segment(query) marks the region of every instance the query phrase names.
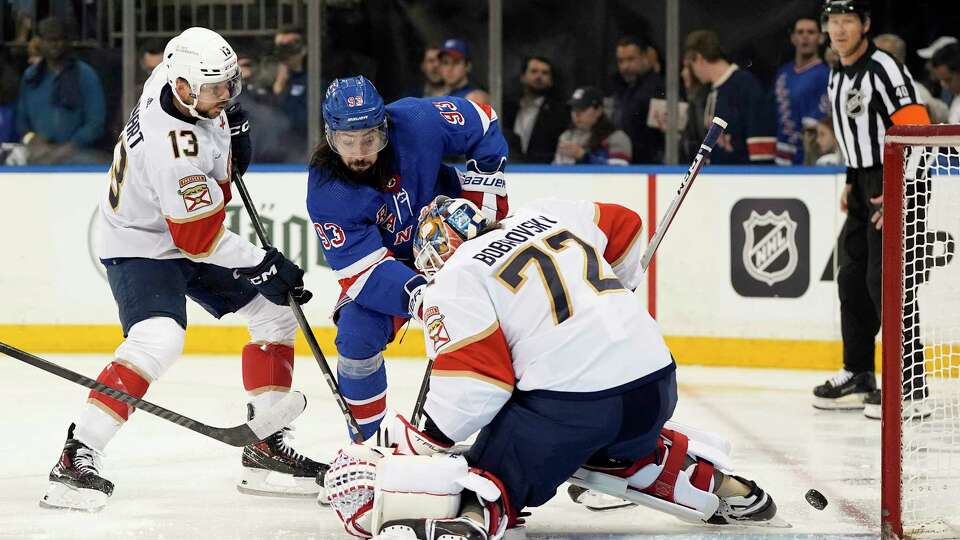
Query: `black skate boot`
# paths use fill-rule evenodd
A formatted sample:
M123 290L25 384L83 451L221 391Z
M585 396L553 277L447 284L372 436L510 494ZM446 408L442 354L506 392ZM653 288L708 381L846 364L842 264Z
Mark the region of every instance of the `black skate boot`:
M749 494L742 496L733 496L721 497L718 510L707 522L713 524L727 524L739 522L772 522L777 514L777 507L772 497L763 490L754 482L735 475L730 476L749 488Z
M378 538L386 538L402 540L488 540L488 534L482 525L466 517L444 519L405 519L389 521L382 525L379 532Z
M932 408L929 402L926 398L926 393L922 391L918 391L909 396L904 396L901 406L901 416L903 420L917 420L927 418L932 415ZM880 420L882 417L882 397L881 390L875 390L867 395L864 401L864 415L868 418Z
M99 453L73 437L75 424L71 424L68 429L67 438L59 460L49 474L49 483L46 491L39 503L42 508L69 509L94 512L102 509L113 492L114 484L99 475Z
M876 383L874 374L870 372L853 373L842 368L838 373L821 385L814 388L814 398L813 407L820 409L830 410L853 409L862 409L864 405L864 399L868 393L876 390Z
M289 497L316 497L323 491L321 482L328 465L314 461L300 454L287 443L291 437L292 428L285 428L255 444L245 447L242 456L242 476L236 488L242 493L257 495ZM254 411L252 405L248 405L248 419L253 419Z

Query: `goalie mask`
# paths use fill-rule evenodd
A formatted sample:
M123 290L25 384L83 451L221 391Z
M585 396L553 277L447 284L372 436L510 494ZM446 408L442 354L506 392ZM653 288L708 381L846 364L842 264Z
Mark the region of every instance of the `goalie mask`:
M454 199L439 195L431 204L423 209L413 243L414 263L417 269L429 277L434 275L463 243L481 234L489 223L475 204L465 199Z

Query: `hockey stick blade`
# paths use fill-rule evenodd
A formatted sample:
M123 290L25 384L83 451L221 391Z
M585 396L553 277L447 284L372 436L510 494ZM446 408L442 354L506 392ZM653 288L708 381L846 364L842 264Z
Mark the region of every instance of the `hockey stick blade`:
M275 405L249 422L231 428L220 428L210 426L108 386L56 364L6 344L0 342L0 352L6 355L80 385L102 393L110 397L163 419L231 446L242 447L250 445L262 440L286 426L300 415L306 407L306 397L298 391L291 392Z

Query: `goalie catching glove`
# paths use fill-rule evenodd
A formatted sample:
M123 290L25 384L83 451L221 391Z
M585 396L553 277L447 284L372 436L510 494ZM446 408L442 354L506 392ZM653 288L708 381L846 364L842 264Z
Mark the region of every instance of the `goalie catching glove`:
M425 427L423 431L412 425L404 416L388 410L381 428L384 430L384 439L387 446L395 449L395 453L406 455L431 455L448 450L453 446L453 442L442 433L435 425L430 418L426 416Z

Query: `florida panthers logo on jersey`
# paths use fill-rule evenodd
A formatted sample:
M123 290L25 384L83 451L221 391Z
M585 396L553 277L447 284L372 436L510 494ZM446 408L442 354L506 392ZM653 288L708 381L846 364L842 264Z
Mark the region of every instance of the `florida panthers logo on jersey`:
M431 344L434 351L438 351L445 346L451 341L447 330L444 324L444 317L436 306L431 306L426 309L423 314L424 326Z

